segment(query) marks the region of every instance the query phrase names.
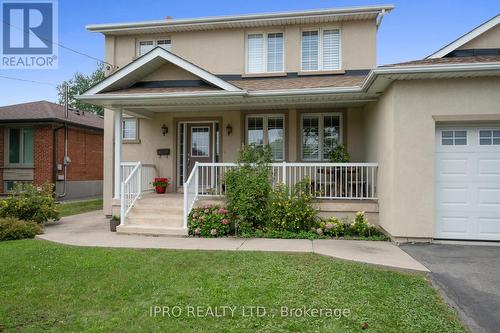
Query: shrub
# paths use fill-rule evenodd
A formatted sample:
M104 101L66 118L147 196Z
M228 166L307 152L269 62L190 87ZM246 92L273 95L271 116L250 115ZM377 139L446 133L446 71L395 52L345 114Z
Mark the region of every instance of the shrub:
M339 237L343 236L346 228L345 222L342 221L335 217L333 217L329 219L320 223L320 227L323 231L325 235L335 237Z
M268 219L267 203L271 189L269 164L271 159L271 156L269 147L259 147L251 145L241 150L238 160L239 165L225 174L224 181L226 196L227 208L235 217L238 232L249 232L263 227Z
M349 163L350 159L350 157L348 153L346 148L342 145L338 145L330 151L329 156L328 156L332 163Z
M0 218L0 241L7 240L12 240L28 238L34 238L38 234L42 234L43 232L42 226L34 222L28 222L20 220L16 218Z
M369 230L370 230L368 221L365 216L364 212L357 212L351 224L351 227L354 233L360 236L369 236Z
M269 208L269 220L266 226L267 231L289 231L293 232L308 231L315 225L317 220L316 216L317 212L311 205L312 200L312 196L309 191L305 189L308 185L309 181L305 180L300 183L290 192L288 188L282 185L271 192Z
M60 216L56 208L55 201L53 197L53 184L45 184L39 187L26 183L17 183L14 187L8 198L0 202L0 217L12 217L20 219L20 220L36 222L41 224L46 222L49 220L59 220Z
M228 236L230 229L230 223L232 223L232 219L229 213L229 211L219 206L203 206L205 207L193 208L188 217L188 226L190 235L208 237L215 237Z

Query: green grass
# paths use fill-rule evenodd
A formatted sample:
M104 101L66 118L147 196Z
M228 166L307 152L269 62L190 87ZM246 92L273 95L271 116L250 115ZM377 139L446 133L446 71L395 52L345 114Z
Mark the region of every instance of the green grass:
M96 199L94 200L80 201L74 202L62 203L57 205L57 209L60 211L61 217L73 215L103 209L103 199Z
M69 247L38 240L0 242L0 332L20 331L35 332L46 330L57 332L83 331L98 332L360 332L362 323L368 322L368 329L362 332L461 332L465 331L455 315L441 300L423 276L383 270L372 266L341 261L313 254L285 254L253 252L145 250ZM150 316L150 308L155 305L172 306L237 306L235 316L195 318L187 316L185 309L179 318ZM304 317L292 318L280 318L280 306L315 308L344 308L350 310L351 315L341 319ZM242 317L241 306L264 306L268 315L261 317Z

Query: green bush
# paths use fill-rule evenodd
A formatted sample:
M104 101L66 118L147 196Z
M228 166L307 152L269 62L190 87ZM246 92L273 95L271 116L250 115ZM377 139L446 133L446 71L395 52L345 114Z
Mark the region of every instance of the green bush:
M20 220L16 218L0 218L0 241L21 239L28 238L34 238L38 234L42 234L43 230L42 226L34 222L28 222Z
M189 234L194 236L211 237L216 237L227 236L230 230L230 226L232 219L229 211L219 206L203 206L205 207L193 208L188 217L188 224Z
M26 183L17 183L14 187L8 198L0 202L0 217L11 217L26 221L33 221L41 224L46 222L49 220L59 220L60 216L56 208L55 201L53 197L53 184L45 184L39 187Z
M271 192L269 204L269 220L266 226L266 230L271 231L288 231L293 232L308 231L317 223L317 210L312 207L312 196L308 190L308 185L309 181L306 179L300 183L290 192L289 188L282 185L278 187Z
M336 145L331 151L328 156L332 163L349 163L350 161L350 155L349 155L345 146L341 145Z
M249 232L263 227L268 219L267 203L271 189L269 164L271 160L270 148L251 145L241 150L238 160L238 167L228 171L225 175L224 180L227 208L235 217L238 232Z
M339 237L343 236L346 228L347 228L346 223L342 221L335 217L333 217L329 219L321 222L319 227L322 229L324 234L328 236L335 237Z

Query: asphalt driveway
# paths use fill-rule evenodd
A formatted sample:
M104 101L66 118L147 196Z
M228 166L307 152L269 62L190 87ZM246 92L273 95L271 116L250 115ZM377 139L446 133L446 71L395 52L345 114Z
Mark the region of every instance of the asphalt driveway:
M473 332L500 332L500 246L451 245L435 244L409 245L401 245L401 248L431 270L430 276L434 285L440 289L447 302L457 309L464 322L470 327Z

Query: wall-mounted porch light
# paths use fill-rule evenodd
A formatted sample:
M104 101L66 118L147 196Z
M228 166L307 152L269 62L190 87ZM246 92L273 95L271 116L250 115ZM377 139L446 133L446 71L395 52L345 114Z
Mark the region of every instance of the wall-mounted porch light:
M168 132L168 127L164 124L163 123L162 128L161 126L163 136L165 136Z
M227 124L226 128L227 134L229 137L232 133L232 126L229 124Z

